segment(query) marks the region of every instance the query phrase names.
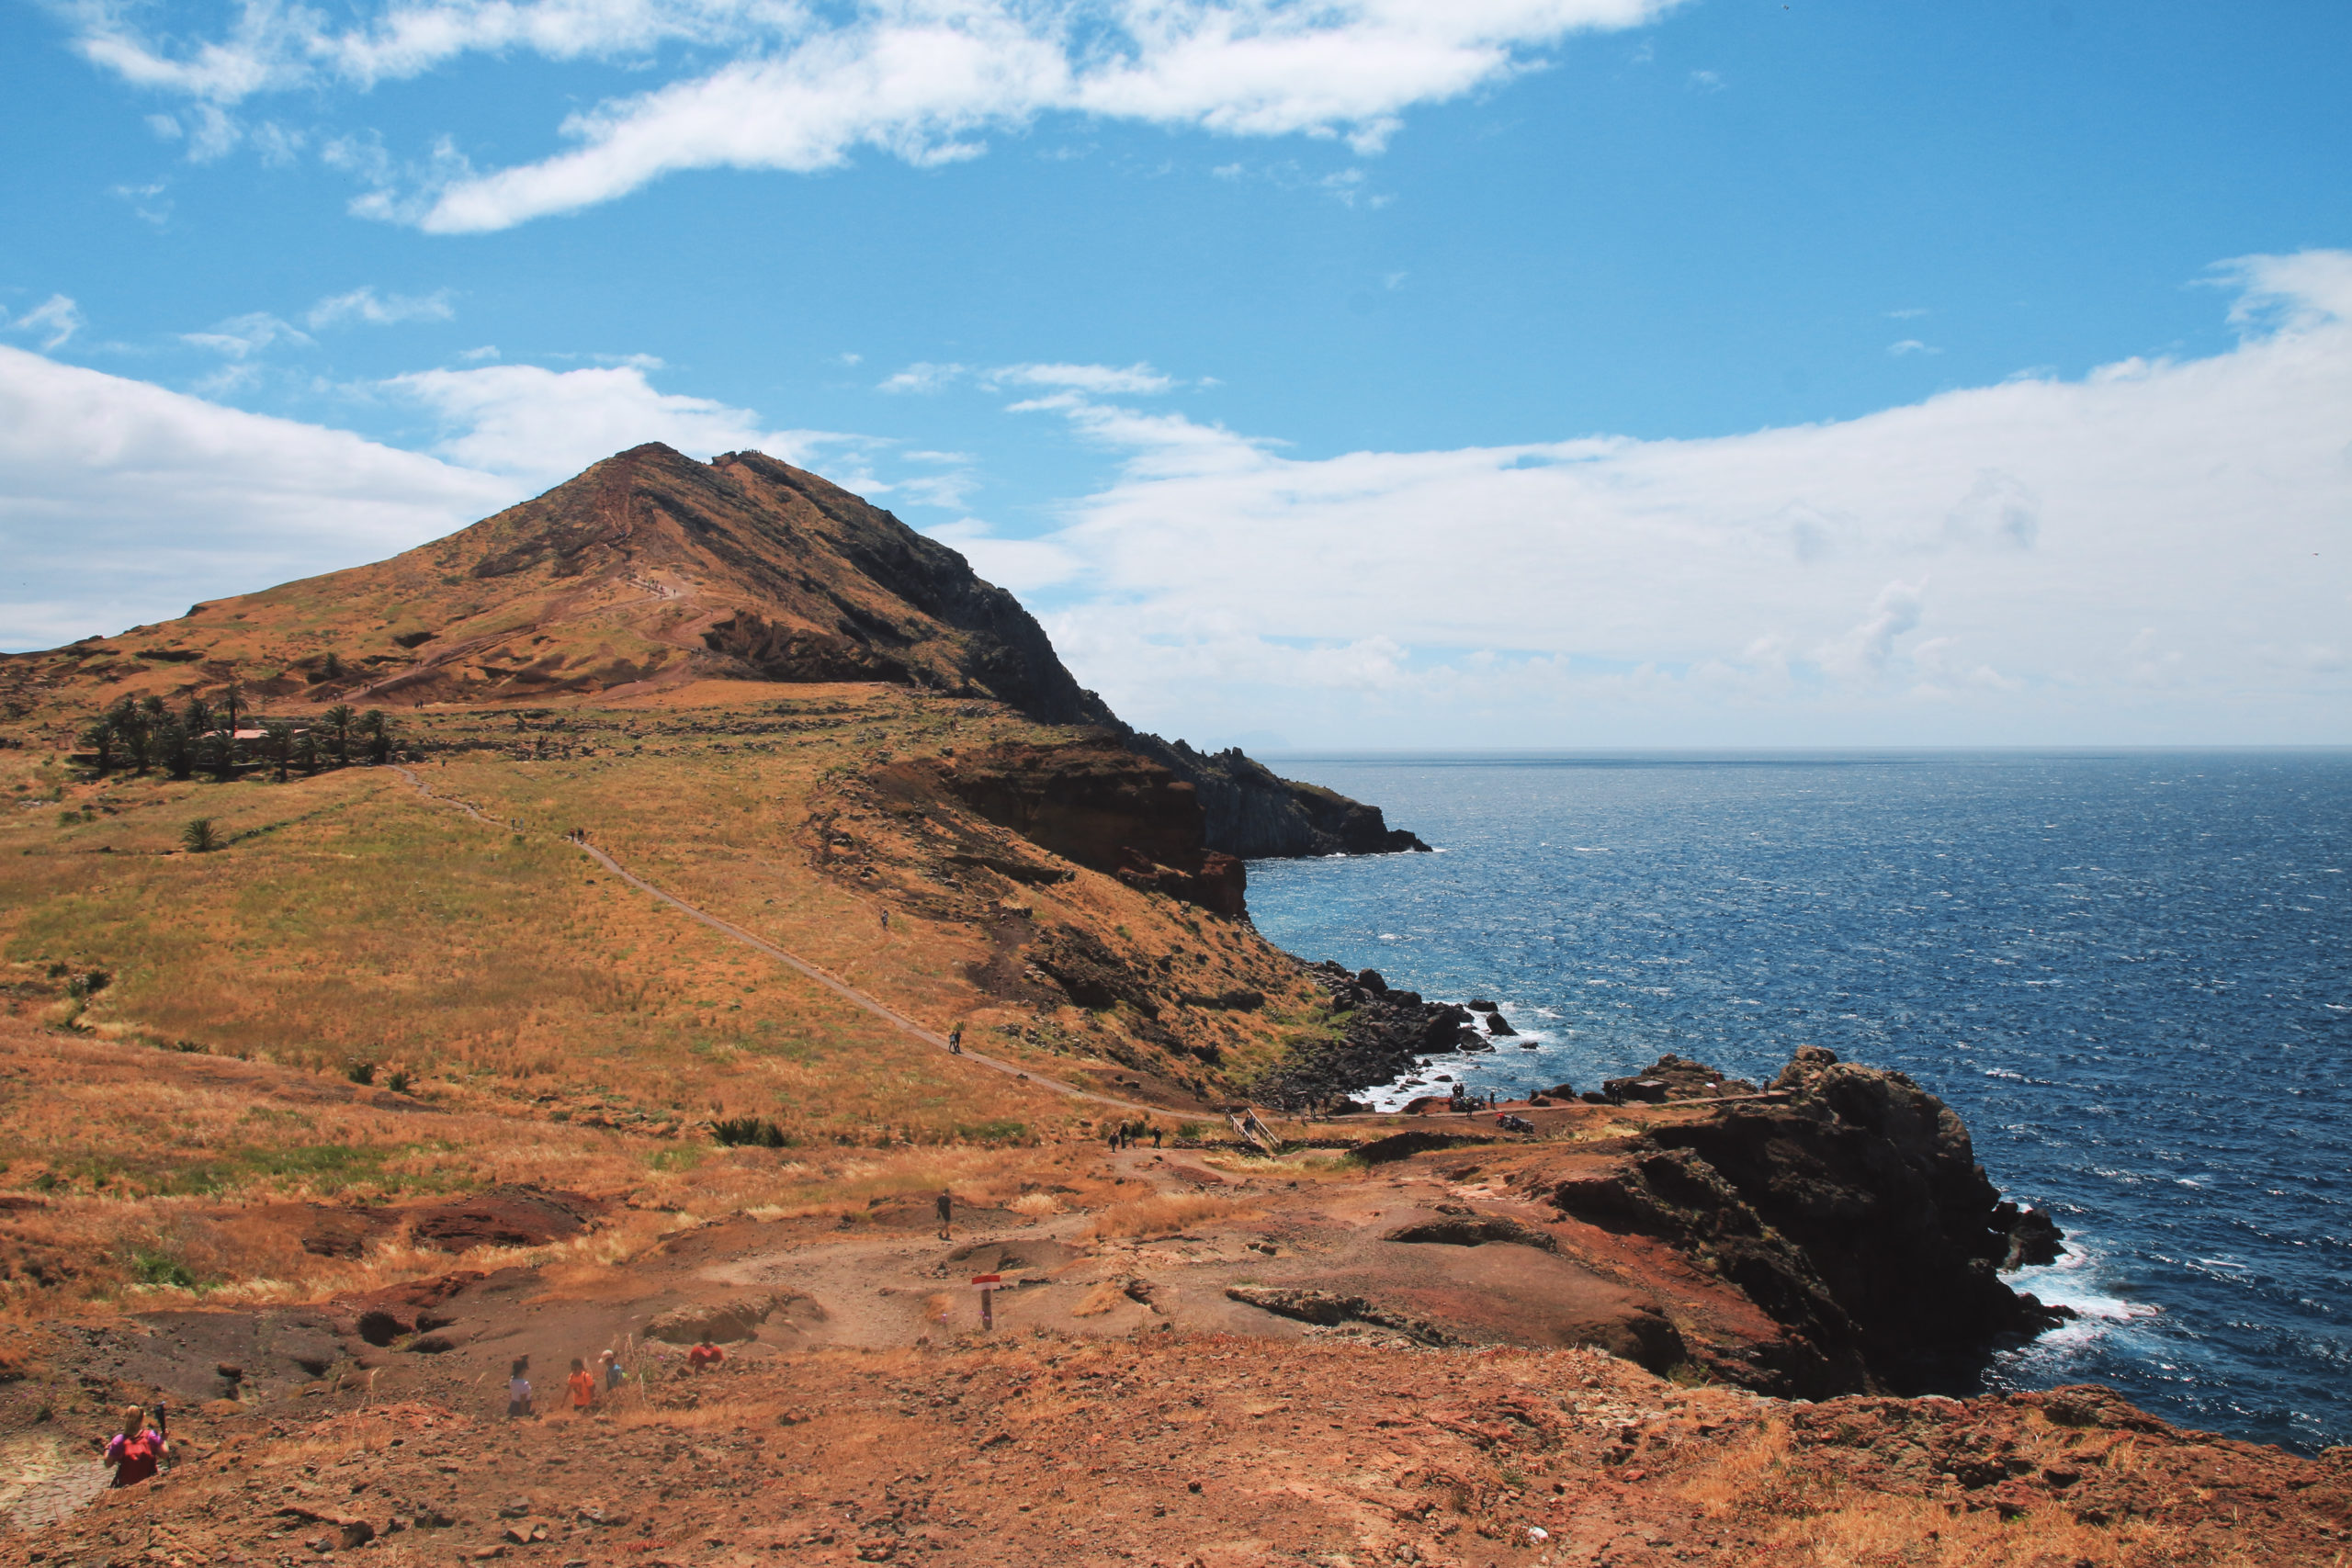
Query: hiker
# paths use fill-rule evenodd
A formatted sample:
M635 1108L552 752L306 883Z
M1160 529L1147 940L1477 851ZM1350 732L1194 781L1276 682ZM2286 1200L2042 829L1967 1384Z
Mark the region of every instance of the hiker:
M688 1368L695 1374L699 1374L723 1362L725 1354L719 1348L706 1339L696 1344L690 1351L687 1358Z
M961 1054L961 1042L963 1034L963 1024L959 1021L951 1027L948 1037L949 1048L952 1054Z
M601 1353L599 1362L603 1371L605 1390L609 1393L616 1392L622 1387L625 1378L625 1373L615 1352L608 1348Z
M886 907L880 912L880 922L881 930L886 933L890 930L890 915L888 910Z
M1156 1151L1162 1147L1162 1129L1155 1123L1152 1129L1153 1145Z
M509 1396L507 1413L509 1419L520 1419L531 1416L532 1389L527 1378L528 1359L527 1356L514 1359L510 1368Z
M940 1225L940 1240L951 1239L952 1194L949 1190L944 1190L938 1195L936 1202L937 1213Z
M587 1371L584 1361L579 1358L572 1358L571 1364L571 1372L567 1382L575 1416L586 1416L592 1411L595 1393L595 1378Z
M113 1467L112 1487L127 1487L151 1479L156 1473L161 1461L168 1455L168 1445L161 1431L149 1425L143 1408L131 1404L122 1410L122 1429L107 1443L100 1463Z

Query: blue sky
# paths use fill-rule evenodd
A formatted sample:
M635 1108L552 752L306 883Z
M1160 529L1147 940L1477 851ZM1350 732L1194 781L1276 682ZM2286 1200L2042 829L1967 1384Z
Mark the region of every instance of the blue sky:
M708 451L757 444L843 480L955 545L1040 611L1077 671L1138 723L1262 745L2352 742L2352 11L2338 6L1991 4L1970 7L1622 0L900 1L859 6L768 0L369 0L332 16L276 6L26 5L0 8L0 648L40 647L417 543L642 438Z

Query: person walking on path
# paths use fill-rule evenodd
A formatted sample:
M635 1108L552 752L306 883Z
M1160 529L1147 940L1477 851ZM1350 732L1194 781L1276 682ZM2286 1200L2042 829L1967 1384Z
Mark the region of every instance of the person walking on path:
M120 1489L152 1479L168 1452L168 1445L161 1431L149 1425L143 1408L131 1404L122 1410L122 1429L107 1443L100 1461L115 1471L110 1485Z
M587 1416L593 1408L596 1388L596 1380L588 1371L582 1359L573 1358L571 1364L571 1372L567 1382L575 1416Z
M599 1363L603 1371L605 1386L607 1393L617 1392L623 1385L625 1375L618 1359L614 1351L608 1348L600 1354Z
M961 1042L963 1034L963 1024L959 1021L951 1027L948 1037L949 1048L952 1054L961 1054Z
M939 1236L943 1240L951 1239L952 1195L948 1190L942 1190L937 1198L936 1206L940 1227Z
M527 1379L528 1357L514 1359L510 1368L509 1396L507 1413L509 1419L522 1419L531 1416L532 1388Z

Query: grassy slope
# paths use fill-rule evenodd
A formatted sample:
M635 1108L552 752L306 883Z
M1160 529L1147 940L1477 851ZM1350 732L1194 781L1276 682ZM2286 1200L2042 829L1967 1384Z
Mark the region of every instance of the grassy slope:
M272 1243L190 1242L190 1207L288 1198L369 1201L519 1179L639 1197L726 1170L743 1202L789 1201L782 1170L813 1148L907 1149L1082 1135L1104 1113L946 1056L781 966L614 880L560 836L581 826L640 876L818 963L934 1028L963 1020L975 1044L1066 1078L1159 1095L1179 1122L1189 1081L1149 1072L1125 1009L1088 1013L1039 988L1012 998L977 990L965 966L989 958L990 922L1011 908L1029 932L1075 925L1136 963L1173 953L1204 990L1250 984L1271 996L1264 1010L1184 1021L1227 1049L1225 1074L1193 1072L1189 1086L1225 1094L1321 1021L1295 965L1247 929L1086 871L1057 887L1021 886L967 870L950 879L902 822L856 792L860 771L881 760L1050 734L999 707L873 686L800 687L707 683L616 705L410 712L398 720L427 785L524 830L502 832L423 796L392 770L352 769L280 784L124 777L92 782L39 746L0 750L0 968L11 1013L7 1114L0 1119L0 1187L76 1205L74 1227L118 1265L80 1270L83 1295L130 1278L129 1259L170 1235L211 1277L334 1271ZM232 1081L207 1084L180 1115L178 1078L107 1066L74 1043L112 1041L171 1061L245 1058L343 1091L351 1063L408 1072L432 1118L298 1102ZM713 1150L706 1122L746 1114L775 1120L796 1145L784 1152ZM178 851L180 829L198 816L212 818L227 847L202 856ZM67 994L70 979L97 969L110 977L85 1003Z

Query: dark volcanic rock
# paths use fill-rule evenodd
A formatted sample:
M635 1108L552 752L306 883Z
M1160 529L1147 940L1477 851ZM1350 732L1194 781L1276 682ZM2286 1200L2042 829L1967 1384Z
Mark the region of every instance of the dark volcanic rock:
M1456 1005L1425 1002L1417 992L1389 988L1374 970L1355 975L1329 961L1310 967L1308 973L1332 992L1332 1007L1340 1021L1340 1038L1294 1051L1272 1074L1254 1086L1257 1099L1281 1109L1301 1108L1340 1100L1362 1089L1396 1077L1415 1066L1419 1057L1485 1045L1470 1011Z
M1060 745L1008 744L945 758L888 765L873 775L876 787L901 799L946 796L1054 853L1148 891L1158 891L1227 917L1245 914L1246 871L1239 859L1206 847L1199 797L1189 784L1099 733L1088 733ZM1044 870L1017 880L1050 881ZM967 855L964 863L980 863L980 857Z
M1181 740L1172 743L1118 726L1126 745L1193 785L1202 803L1208 847L1245 859L1428 851L1430 847L1408 830L1388 829L1382 810L1317 785L1283 779L1237 749L1216 753L1201 753Z
M1839 1063L1827 1051L1805 1046L1774 1083L1789 1100L1728 1104L1710 1118L1653 1124L1635 1151L1604 1174L1583 1172L1552 1181L1545 1195L1561 1212L1605 1228L1666 1239L1736 1285L1793 1337L1774 1372L1785 1391L1808 1396L1871 1389L1924 1388L1993 1343L2035 1335L2072 1314L2013 1290L1997 1276L2005 1261L2055 1247L2056 1227L2000 1201L1958 1115L1904 1075ZM1687 1080L1708 1068L1673 1057Z
M1609 1102L1666 1103L1669 1101L1758 1093L1758 1086L1745 1080L1726 1078L1717 1068L1668 1052L1645 1071L1623 1077L1605 1080L1600 1092Z
M573 1193L547 1191L526 1186L500 1186L466 1199L418 1211L412 1215L410 1235L415 1245L456 1252L484 1245L507 1247L536 1246L582 1234L601 1215L605 1204Z

